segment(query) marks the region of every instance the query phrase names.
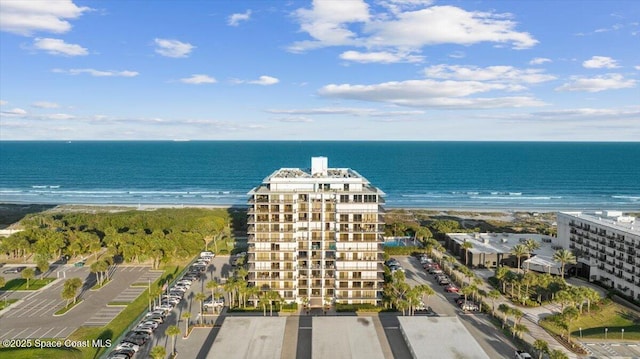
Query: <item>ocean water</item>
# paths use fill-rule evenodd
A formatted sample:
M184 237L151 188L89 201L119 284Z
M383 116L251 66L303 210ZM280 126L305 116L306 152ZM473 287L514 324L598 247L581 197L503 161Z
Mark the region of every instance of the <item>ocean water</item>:
M476 142L306 142L205 141L63 142L0 141L0 203L146 204L195 205L245 205L247 198L246 193L274 171L282 167L310 167L311 156L328 156L330 167L351 167L386 193L386 207L531 210L602 209L640 210L640 143Z

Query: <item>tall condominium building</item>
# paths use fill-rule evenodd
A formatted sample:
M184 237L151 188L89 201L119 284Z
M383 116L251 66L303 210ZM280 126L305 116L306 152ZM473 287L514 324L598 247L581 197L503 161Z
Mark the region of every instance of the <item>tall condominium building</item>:
M354 170L346 168L328 168L328 159L324 157L312 157L311 169L285 168L277 170L264 179L263 183L250 191L248 218L249 268L249 283L263 290L268 289L277 291L285 301L302 303L317 307L333 303L365 303L376 304L380 302L383 279L383 224L382 215L383 193Z
M635 299L640 299L640 225L634 217L622 216L622 212L612 211L590 213L574 212L560 212L557 217L558 231L558 238L563 247L572 249L576 255L578 262L578 274L590 279L600 281Z

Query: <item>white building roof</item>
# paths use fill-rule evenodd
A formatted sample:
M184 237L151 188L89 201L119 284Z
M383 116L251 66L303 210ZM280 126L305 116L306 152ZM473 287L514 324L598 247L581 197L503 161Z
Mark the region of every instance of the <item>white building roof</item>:
M475 339L464 326L457 317L452 317L398 316L400 328L411 351L415 359L423 359L462 358L469 359L489 359L489 357Z
M556 250L561 248L556 238L550 236L538 234L508 233L447 233L447 236L458 243L462 243L466 241L471 242L474 246L468 251L471 253L485 253L492 254L496 253L505 254L511 253L513 247L524 242L528 239L534 239L540 244L540 248L533 251L534 254L548 257L552 257Z
M640 236L640 224L635 217L627 216L623 216L621 211L596 211L594 212L560 212L562 214L581 219L597 224Z
M227 316L215 340L208 353L207 358L243 359L248 358L265 358L280 359L282 350L284 334L286 323L286 317L241 317Z
M337 359L384 359L381 346L371 317L313 317L312 345L312 359L319 359L328 358Z

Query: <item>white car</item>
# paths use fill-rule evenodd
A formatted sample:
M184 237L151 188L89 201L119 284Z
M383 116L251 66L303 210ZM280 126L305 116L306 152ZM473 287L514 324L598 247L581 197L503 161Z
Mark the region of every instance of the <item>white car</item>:
M130 349L134 351L134 352L138 352L140 346L130 342L121 342L116 346L115 350L126 349Z
M186 287L177 285L170 289L171 292L175 291L179 291L183 293L187 291L188 289Z
M144 321L140 323L139 326L149 326L155 329L157 328L159 324L157 322L153 321Z
M191 280L183 279L181 280L180 280L175 284L188 286L192 285L192 281Z

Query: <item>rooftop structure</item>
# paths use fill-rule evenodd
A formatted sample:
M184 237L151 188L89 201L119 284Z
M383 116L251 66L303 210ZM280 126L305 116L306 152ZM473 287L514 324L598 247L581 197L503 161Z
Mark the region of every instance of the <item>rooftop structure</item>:
M283 347L283 341L286 323L286 317L241 317L227 316L208 353L207 358L223 358L234 359L257 358L267 358L280 359Z
M411 352L413 358L422 359L458 358L473 359L489 359L489 357L482 348L457 317L430 317L426 321L424 317L399 316L400 329Z
M634 217L624 216L620 211L600 211L596 212L558 212L558 239L564 247L572 250L577 258L579 265L577 274L591 280L597 280L635 299L640 300L640 224Z
M258 186L249 192L248 230L249 256L249 282L262 290L276 290L284 300L319 307L336 302L379 304L383 280L382 234L383 230L382 211L383 193L355 171L347 168L329 168L327 157L313 157L310 169L284 168L275 171Z
M312 346L312 358L379 359L383 359L384 357L378 336L375 329L372 318L368 317L313 317Z
M532 257L529 261L529 268L533 270L540 271L549 272L553 274L559 274L560 265L553 261L553 253L557 250L562 248L557 239L546 235L536 234L508 233L447 233L447 246L454 254L458 254L462 260L466 259L461 245L465 242L469 242L473 245L469 250L468 265L476 267L486 267L491 268L495 267L499 264L505 264L513 267L517 267L517 257L510 255L515 245L524 243L528 239L532 239L539 242L540 248L532 252ZM521 266L528 261L526 257L521 259Z

